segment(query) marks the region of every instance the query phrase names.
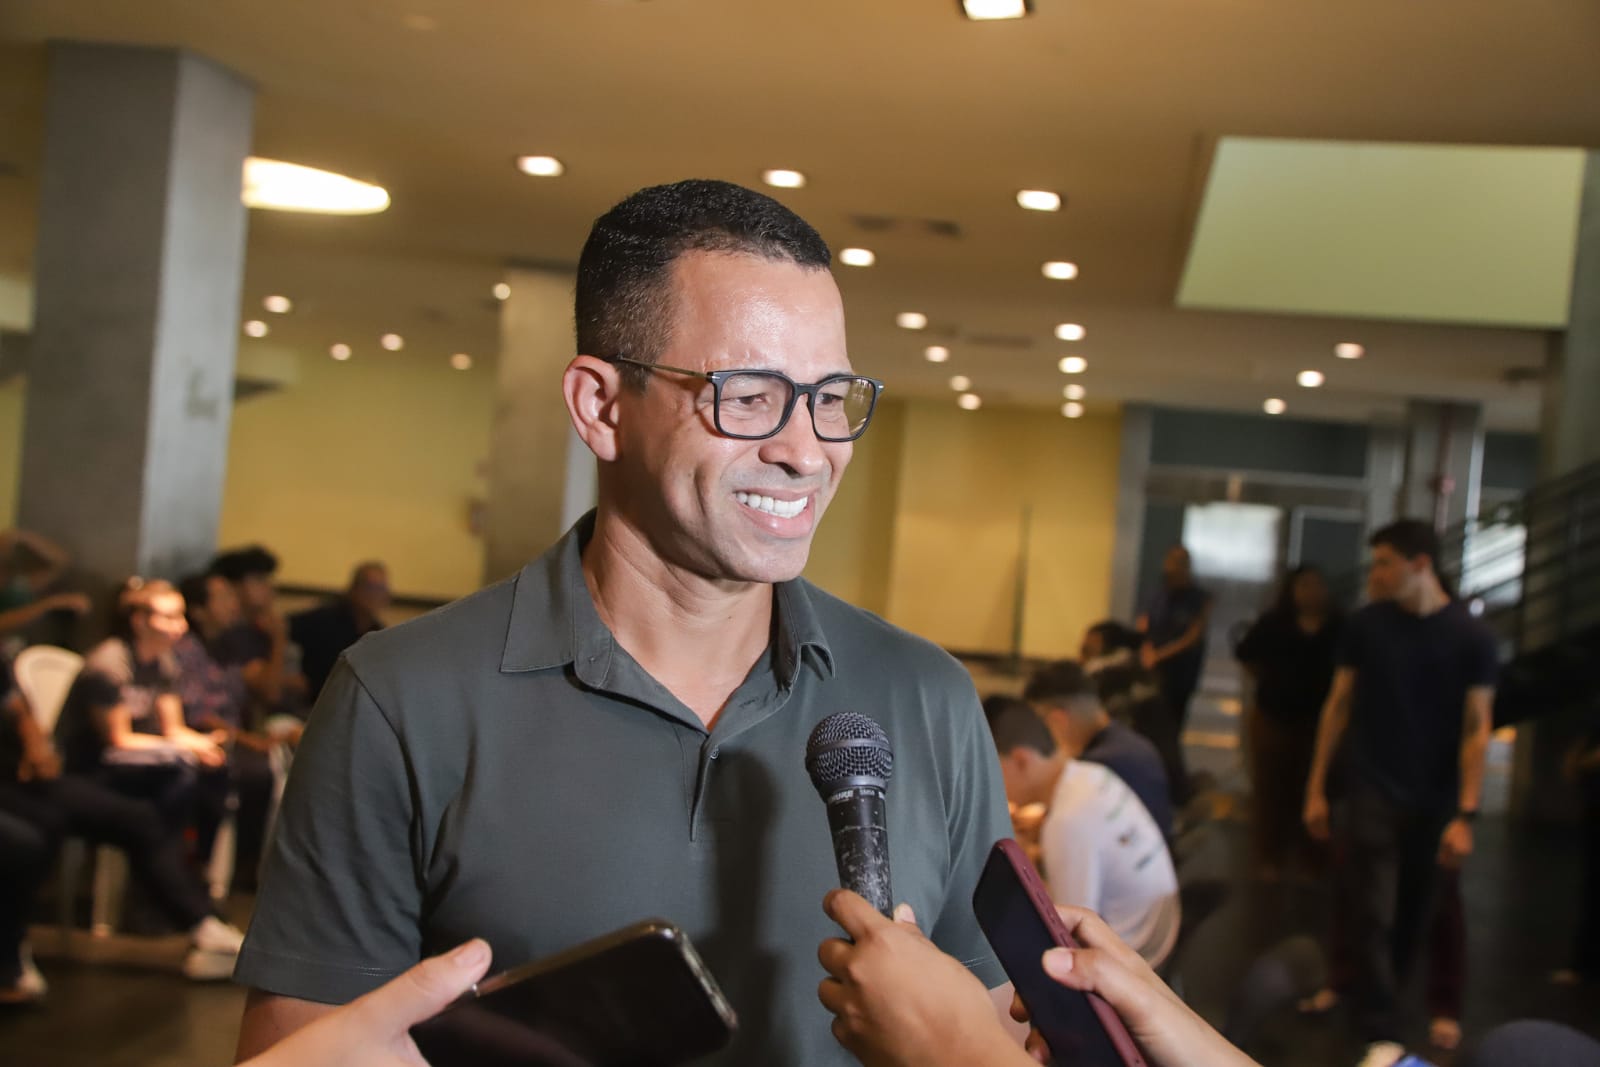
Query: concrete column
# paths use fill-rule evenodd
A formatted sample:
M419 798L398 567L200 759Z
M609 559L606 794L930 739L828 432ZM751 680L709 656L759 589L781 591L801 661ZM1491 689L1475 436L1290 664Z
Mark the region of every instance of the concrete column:
M1596 418L1595 401L1600 395L1600 151L1588 154L1581 204L1568 326L1564 332L1553 335L1545 379L1541 435L1541 479L1556 478L1586 464L1600 461L1600 418Z
M1428 520L1441 530L1477 515L1483 452L1483 417L1481 405L1441 401L1413 400L1408 402L1404 442L1404 467L1398 504L1399 516Z
M133 573L172 576L203 564L214 551L226 462L246 228L241 196L242 165L252 138L253 89L236 75L198 56L165 49L59 44L51 46L35 272L36 302L19 485L18 522L67 544L88 577L109 582Z
M511 295L502 303L500 352L490 451L485 533L485 581L506 577L546 550L576 519L595 504L596 471L594 458L573 430L561 394L561 374L573 356L573 276L569 272L515 268L505 274Z
M1405 476L1406 440L1407 434L1405 428L1391 425L1380 425L1371 427L1368 438L1366 470L1367 493L1365 528L1368 534L1397 519Z
M1152 410L1146 405L1130 404L1123 407L1117 492L1116 525L1110 580L1111 618L1131 621L1138 613L1139 555L1142 542L1152 438Z

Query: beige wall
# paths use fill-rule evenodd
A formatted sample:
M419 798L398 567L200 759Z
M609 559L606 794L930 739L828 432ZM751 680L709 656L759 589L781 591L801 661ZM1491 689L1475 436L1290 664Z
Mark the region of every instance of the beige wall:
M1010 651L1023 507L1032 506L1022 651L1030 656L1071 654L1085 626L1107 613L1120 428L1117 415L1100 415L1069 422L1053 412L996 408L967 413L944 401L887 401L861 443L819 530L806 573L818 585L935 642L961 651ZM342 585L353 562L372 556L388 560L397 591L446 599L478 587L483 547L469 527L469 506L485 489L479 466L487 452L492 373L483 365L458 373L435 361L372 357L341 363L300 353L295 385L241 402L235 410L222 520L223 546L259 541L280 554L284 582L320 586ZM12 516L23 385L17 380L0 386L0 518Z
M25 396L25 379L20 376L0 384L0 528L7 528L15 524L17 483L19 478L23 423L22 419Z
M387 561L397 593L454 598L478 587L482 563L481 541L469 530L469 504L484 492L479 466L487 454L492 371L483 361L467 372L454 371L441 360L378 352L339 364L325 355L298 354L298 382L284 390L242 401L235 408L220 537L223 547L259 541L280 555L281 582L342 587L354 562L375 557Z
M886 618L945 647L966 651L1011 651L1019 562L1022 552L1025 508L1030 510L1022 649L1025 655L1052 656L1075 654L1084 628L1108 612L1111 558L1114 538L1120 418L1110 414L1068 421L1055 412L998 408L965 413L952 403L914 402L906 409Z

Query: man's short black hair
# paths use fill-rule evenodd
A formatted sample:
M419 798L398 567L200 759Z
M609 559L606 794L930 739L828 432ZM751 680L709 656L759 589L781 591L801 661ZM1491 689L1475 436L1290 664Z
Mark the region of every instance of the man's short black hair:
M1400 519L1379 529L1370 536L1369 545L1374 548L1385 545L1407 560L1413 560L1424 555L1428 556L1437 573L1439 562L1439 540L1435 529L1428 523L1415 519Z
M743 254L823 270L832 264L829 248L813 227L773 198L729 182L699 179L645 188L627 197L595 221L579 258L575 293L576 344L580 353L602 358L621 356L652 363L669 342L672 318L671 265L681 255L693 251ZM648 379L647 370L623 365L624 378L640 389Z
M984 700L984 710L999 754L1003 757L1020 747L1029 748L1044 756L1052 756L1056 750L1056 743L1047 726L1027 702L1013 697L996 695Z
M1043 703L1062 704L1074 700L1090 699L1098 702L1100 698L1097 685L1076 660L1061 660L1038 669L1030 678L1025 687L1023 696L1026 701Z
M1105 654L1127 650L1136 651L1144 644L1144 636L1132 627L1112 618L1094 623L1088 629L1088 634L1099 634Z
M250 577L272 577L278 568L278 558L263 546L254 545L219 554L212 562L210 571L236 583Z
M210 570L185 577L178 583L178 589L184 598L187 610L191 613L197 609L203 609L208 606L210 595L209 582L212 577L221 577Z

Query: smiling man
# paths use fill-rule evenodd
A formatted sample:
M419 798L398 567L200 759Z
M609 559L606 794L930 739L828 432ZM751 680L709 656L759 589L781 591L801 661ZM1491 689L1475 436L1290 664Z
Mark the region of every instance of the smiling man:
M691 181L639 191L596 221L580 259L576 292L577 355L560 382L574 427L599 461L598 508L517 576L419 620L362 639L330 676L297 758L237 979L252 988L239 1046L245 1056L468 936L488 939L499 967L512 967L653 914L676 921L691 935L741 1017L741 1032L719 1062L802 1066L849 1063L817 998L816 945L833 932L817 905L836 877L826 815L802 766L807 735L826 714L853 709L878 719L897 750L888 808L895 897L911 903L926 932L1008 1002L1010 993L971 912L970 896L991 843L1011 833L996 758L969 676L944 652L820 591L800 578L815 531L872 416L881 384L852 370L827 246L810 226L771 198L724 182Z

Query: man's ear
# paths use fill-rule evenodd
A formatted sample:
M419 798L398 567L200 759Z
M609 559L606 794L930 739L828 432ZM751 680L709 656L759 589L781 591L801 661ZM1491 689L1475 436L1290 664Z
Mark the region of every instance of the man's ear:
M618 451L617 428L617 399L623 387L620 372L616 365L591 356L579 355L564 370L562 382L564 400L572 423L578 435L601 463L615 461Z

